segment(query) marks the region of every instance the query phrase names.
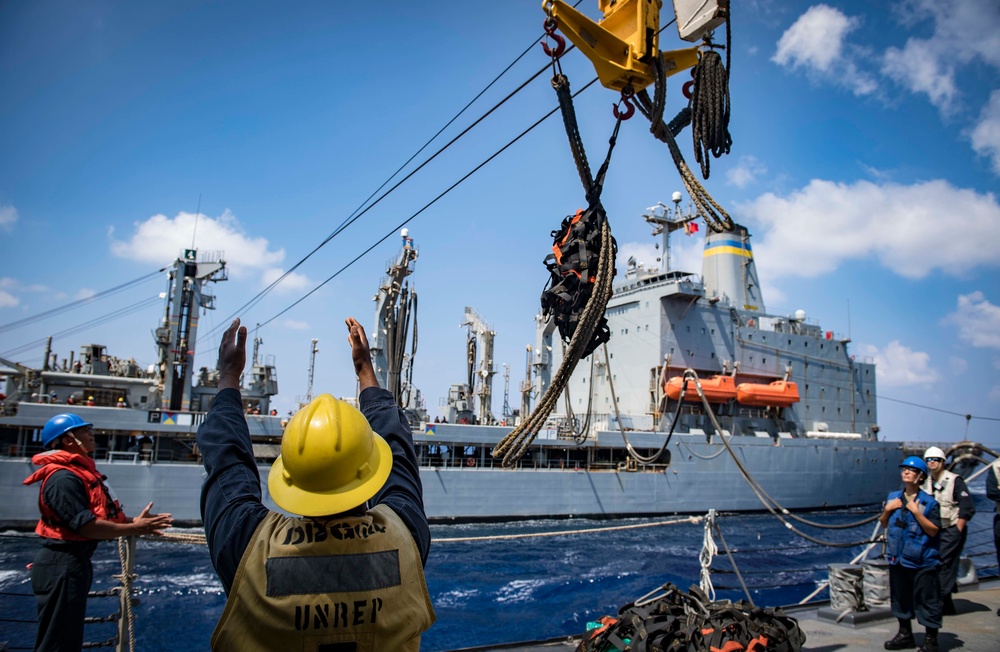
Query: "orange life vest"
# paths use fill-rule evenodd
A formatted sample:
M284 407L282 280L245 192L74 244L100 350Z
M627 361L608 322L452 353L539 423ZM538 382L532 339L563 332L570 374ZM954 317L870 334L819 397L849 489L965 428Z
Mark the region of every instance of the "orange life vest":
M23 481L24 486L40 482L38 505L41 517L34 531L42 537L70 541L89 541L68 527L44 500L44 491L46 482L55 472L63 470L70 471L82 480L87 495L89 509L100 519L121 523L126 521L126 517L118 500L113 497L104 482L106 478L97 471L93 458L58 449L37 454L32 459L33 463L41 467Z

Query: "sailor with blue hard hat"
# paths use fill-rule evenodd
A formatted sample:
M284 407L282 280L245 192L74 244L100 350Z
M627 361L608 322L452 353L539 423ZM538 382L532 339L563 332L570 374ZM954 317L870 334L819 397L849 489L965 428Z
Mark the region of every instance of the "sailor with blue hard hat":
M920 456L908 456L899 465L903 489L889 494L879 520L886 533L886 557L889 563L891 610L900 625L896 636L883 644L886 650L910 649L916 647L911 624L914 616L926 631L920 652L938 652L938 633L942 623L942 602L938 572L941 561L939 552L941 524L940 507L934 497L920 488L929 472L927 463Z
M899 464L899 468L910 468L918 470L926 477L928 474L928 467L925 461L921 457L915 456L909 456Z
M69 434L72 436L72 431L79 428L92 428L93 424L85 421L76 414L68 413L63 413L55 416L49 419L43 428L41 434L41 440L44 447L49 448L52 443L61 436Z
M24 481L25 486L38 483L40 519L34 531L42 538L42 546L31 566L31 580L38 616L38 630L34 650L79 650L83 645L83 630L87 598L93 573L90 559L99 541L138 534L159 534L173 522L170 514L150 514L151 502L136 518L127 517L91 456L97 447L92 424L74 413L63 413L50 418L41 430L41 441L46 450L33 456L32 461L39 468Z

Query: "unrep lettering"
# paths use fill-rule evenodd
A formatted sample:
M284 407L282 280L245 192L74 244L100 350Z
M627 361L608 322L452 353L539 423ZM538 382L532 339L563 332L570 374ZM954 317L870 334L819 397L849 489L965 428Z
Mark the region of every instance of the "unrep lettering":
M294 626L297 631L333 629L377 624L377 617L383 606L383 600L377 596L370 599L356 600L349 603L345 602L333 602L295 605Z

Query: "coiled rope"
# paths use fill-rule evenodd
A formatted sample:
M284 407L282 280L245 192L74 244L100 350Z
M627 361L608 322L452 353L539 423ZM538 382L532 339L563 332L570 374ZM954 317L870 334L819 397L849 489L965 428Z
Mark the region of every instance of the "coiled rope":
M724 67L720 55L713 49L709 49L702 54L699 63L693 70L694 84L691 101L693 113L692 122L692 134L696 162L700 164L703 178L707 180L710 175L710 155L718 158L730 152L732 138L728 129L730 118L729 69L731 62L731 35L730 22L727 16L726 45L727 60ZM707 38L706 43L708 48L715 47Z
M654 87L654 99L650 98L646 88L635 94L640 112L651 122L650 130L654 137L667 145L682 181L699 214L713 231L722 232L734 229L733 221L725 210L715 201L689 168L674 138L693 118L690 110L684 109L668 124L663 122L666 92L666 72L661 56L654 59L655 82Z

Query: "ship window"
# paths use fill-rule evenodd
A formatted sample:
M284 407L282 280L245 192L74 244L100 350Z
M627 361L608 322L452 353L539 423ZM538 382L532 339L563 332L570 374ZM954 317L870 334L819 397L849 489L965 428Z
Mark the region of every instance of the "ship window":
M821 411L823 413L825 413L825 406L822 406Z
M691 328L689 324L687 327L686 325L686 332L690 332L691 330Z
M711 352L711 358L714 359L715 357L715 352L713 352L715 351Z
M838 345L835 346L835 351L839 352L840 350L840 346Z
M766 358L762 358L762 364L766 364Z
M824 348L824 344L822 343L820 343L820 349L822 350Z
M804 341L803 344L804 344L804 348L808 346L808 341Z
M753 356L749 356L749 363L752 364L753 364Z
M706 330L703 326L701 329L701 332L703 335L706 334Z
M792 342L792 341L790 338L788 341L788 345L791 346Z
M715 333L715 329L713 329L715 328L711 329L711 333L714 337Z

